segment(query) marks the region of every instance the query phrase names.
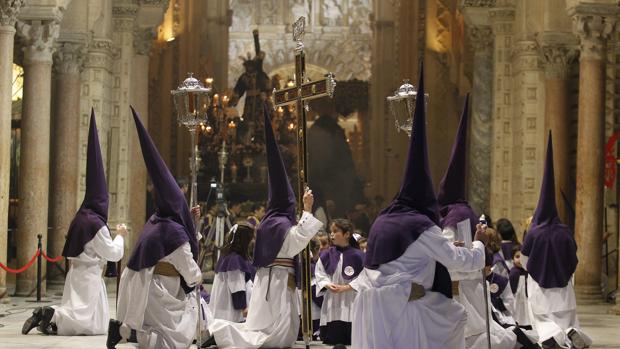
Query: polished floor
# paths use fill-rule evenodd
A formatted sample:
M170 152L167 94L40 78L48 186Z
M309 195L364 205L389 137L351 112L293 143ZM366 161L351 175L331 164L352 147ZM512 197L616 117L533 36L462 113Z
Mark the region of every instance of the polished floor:
M74 348L105 349L106 336L94 336L90 337L82 336L69 337L51 336L45 336L37 333L36 328L27 336L21 335L20 331L23 323L32 313L32 309L40 305L27 298L13 297L7 302L0 304L0 349L20 349L24 348L43 349L63 349ZM591 348L620 349L620 316L606 314L611 305L602 304L598 305L579 306L579 318L583 328L593 339L596 344ZM53 288L48 291L48 302L43 304L47 305L59 303L62 290ZM313 343L312 348L331 348L331 346L325 346L318 343ZM135 348L129 344L117 345L118 349ZM114 303L114 295L110 295L110 305ZM303 348L303 344L299 343L294 348ZM111 314L115 314L115 308L111 305Z

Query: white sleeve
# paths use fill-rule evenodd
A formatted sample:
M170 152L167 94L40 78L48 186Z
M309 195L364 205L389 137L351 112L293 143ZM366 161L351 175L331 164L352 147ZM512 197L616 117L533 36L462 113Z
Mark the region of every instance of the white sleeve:
M447 239L452 242L455 241L456 237L457 236L455 231L451 227L447 227L442 230L442 234L441 235Z
M282 247L277 256L279 258L291 258L300 253L321 228L323 224L310 213L304 211L297 225L293 226L288 232L283 243Z
M99 230L91 241L94 250L97 255L104 259L108 261L115 262L119 261L123 257L124 249L124 241L123 237L119 233L112 241L108 227L104 225Z
M316 296L319 297L325 293L324 289L327 285L332 283L330 278L327 274L322 263L320 257L317 261L315 268L316 293Z
M349 283L349 284L355 291L359 292L373 287L373 285L370 279L369 274L371 272L375 273L375 277L377 273L378 275L378 271L374 270L371 271L371 270L364 268L356 278Z
M171 263L184 279L188 286L192 287L198 284L202 281L202 273L195 260L194 261L189 242L183 244L170 254L164 258L167 262Z
M472 250L464 247L457 247L447 239L441 235L440 229L435 226L422 233L415 243L420 244L425 250L427 255L444 265L448 269L459 271L474 271L484 268L485 257L484 244L479 241L474 241Z
M240 270L235 270L233 271L229 271L225 273L225 277L227 281L228 288L231 294L241 291L246 291L245 273Z
M453 282L454 281L466 280L472 277L469 272L462 272L454 270L449 270L450 276ZM455 230L450 227L447 227L442 230L442 234L440 234L451 242L454 242L456 238L457 234L456 234ZM474 273L478 276L480 275L476 272Z
M521 253L521 256L520 261L523 268L523 269L527 271L527 263L529 258L528 256Z

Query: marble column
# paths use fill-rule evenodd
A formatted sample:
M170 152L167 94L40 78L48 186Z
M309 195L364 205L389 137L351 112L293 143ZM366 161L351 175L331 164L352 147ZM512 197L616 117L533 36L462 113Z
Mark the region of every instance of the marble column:
M569 112L569 79L568 74L571 62L576 58L578 52L575 46L557 43L553 44L543 44L542 50L545 72L545 138L548 130L552 130L554 149L559 149L554 154L554 163L556 194L556 202L561 221L569 225L569 209L565 203L562 193L568 198L572 198L574 189L570 182L570 143L570 128L571 124Z
M152 43L155 37L155 33L152 28L134 29L134 38L133 42L134 52L132 59L133 68L131 74L130 102L138 112L144 125L148 128L149 112L148 108L149 90L149 55ZM130 169L131 173L129 217L131 222L131 229L133 238L137 237L144 225L146 212L146 192L147 172L144 163L138 138L136 137L130 137ZM136 240L133 239L127 244L132 243Z
M575 212L576 210L575 231L578 247L579 264L576 273L576 295L584 302L602 302L601 287L601 252L603 228L603 213L604 135L605 109L604 111L606 41L614 26L616 8L615 6L608 11L589 11L591 9L577 8L568 9L573 18L574 29L580 40L579 92L576 191Z
M0 2L0 262L7 264L7 247L8 212L9 196L10 172L11 119L12 105L12 96L11 92L12 80L13 46L14 46L15 26L17 15L24 2L23 0L15 0ZM0 269L0 298L6 297L6 272Z
M59 23L55 21L30 20L26 22L19 22L17 26L19 35L23 38L24 46L24 95L21 124L21 150L20 167L18 229L17 236L17 264L21 266L27 263L37 249L37 234L43 235L43 246L47 246L49 170L51 83L52 54L55 41L59 33ZM36 268L33 267L22 273L17 275L16 288L16 295L30 295L36 289ZM45 263L41 274L45 274ZM41 289L45 291L45 280Z
M80 74L85 56L85 47L82 43L66 42L60 42L55 55L55 99L52 132L50 176L50 230L48 238L48 251L51 256L61 255L64 245L67 231L79 204L77 200L80 176L76 176L79 172L79 149L80 97ZM48 280L62 281L62 274L55 268L49 268L48 273Z
M470 149L468 163L468 199L475 211L480 213L489 212L490 188L492 129L492 113L493 93L492 89L493 79L493 35L490 26L475 26L468 29L469 40L473 47L474 54L473 63L473 85L471 95Z

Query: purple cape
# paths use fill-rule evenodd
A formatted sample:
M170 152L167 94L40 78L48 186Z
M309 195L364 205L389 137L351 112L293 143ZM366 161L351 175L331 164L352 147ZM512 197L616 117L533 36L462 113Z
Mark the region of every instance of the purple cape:
M539 200L532 222L532 226L526 236L522 249L522 254L528 256L527 269L532 278L543 288L562 288L566 286L574 273L578 264L577 253L577 246L570 228L560 222L555 203L555 191L553 161L553 150L551 133L549 133L546 162Z
M501 245L501 249L505 260L512 260L512 250L514 246L514 243L512 242L502 242Z
M286 171L272 128L267 105L265 104L264 120L265 124L265 142L268 170L268 197L266 213L259 225L256 232L256 239L254 247L254 261L253 263L255 267L265 267L273 262L281 248L288 232L296 223L295 214L295 196L287 176Z
M86 186L86 192L81 206L75 215L70 225L67 233L67 237L62 254L65 257L77 257L83 252L85 244L91 241L100 229L107 224L108 212L108 194L103 162L99 142L94 109L91 109L91 113L89 131L87 151Z
M424 69L421 63L417 95L413 120L412 136L410 142L402 185L399 192L389 206L380 213L370 229L364 264L367 268L376 269L381 265L397 259L406 251L410 244L414 243L422 233L431 227L439 224L439 213L428 162L425 119L425 110ZM447 269L437 261L432 290L443 294L447 297L452 298L451 280Z
M511 289L514 295L517 291L520 276L525 276L527 279L528 272L522 268L515 266L510 271L509 277Z
M218 261L214 270L216 273L233 271L240 270L245 273L246 281L253 279L255 272L255 268L246 260L238 254L234 252L233 252L221 257Z
M501 298L501 294L503 293L505 289L508 284L508 279L500 275L495 273L491 273L491 274L487 276L486 280L491 284L497 284L498 288L497 292L491 292L491 301L494 307L500 311L505 311L507 310Z
M364 253L359 249L348 246L343 248L335 246L331 246L329 249L320 253L320 259L328 275L333 275L339 262L341 253L343 256L342 271L342 275L345 280L353 280L362 271L363 267ZM352 269L351 275L347 275L345 272ZM350 266L350 269L346 268Z

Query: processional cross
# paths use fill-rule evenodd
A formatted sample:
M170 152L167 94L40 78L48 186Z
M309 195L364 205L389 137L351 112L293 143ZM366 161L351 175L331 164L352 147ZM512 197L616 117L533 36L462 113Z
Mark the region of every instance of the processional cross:
M305 56L303 38L305 31L305 17L301 16L293 25L293 39L296 43L295 52L295 86L279 90L273 92L274 108L295 103L297 114L297 129L298 155L297 159L298 179L298 206L299 215L303 210L303 196L308 178L307 171L308 166L307 162L306 125L306 109L307 101L326 96L333 97L336 82L332 73L327 74L325 79L311 82L307 81L305 74ZM306 348L308 348L312 338L311 293L310 252L309 245L300 253L301 267L302 307L302 331Z

